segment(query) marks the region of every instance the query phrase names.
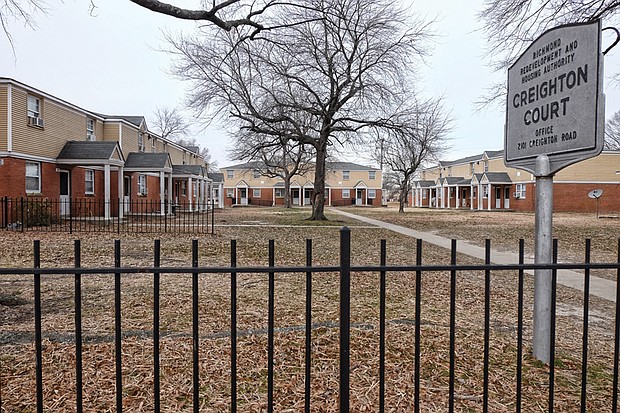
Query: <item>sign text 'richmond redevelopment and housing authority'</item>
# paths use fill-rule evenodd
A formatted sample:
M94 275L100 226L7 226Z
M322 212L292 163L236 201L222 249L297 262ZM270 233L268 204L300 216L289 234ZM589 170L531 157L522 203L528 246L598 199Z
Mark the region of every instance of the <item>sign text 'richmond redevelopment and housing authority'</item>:
M508 166L533 166L537 155L548 155L553 164L553 157L560 158L556 166L568 164L592 156L601 143L600 119L602 103L600 69L600 22L562 26L548 31L535 41L508 71L508 90L505 159ZM578 155L584 151L590 153L584 157Z

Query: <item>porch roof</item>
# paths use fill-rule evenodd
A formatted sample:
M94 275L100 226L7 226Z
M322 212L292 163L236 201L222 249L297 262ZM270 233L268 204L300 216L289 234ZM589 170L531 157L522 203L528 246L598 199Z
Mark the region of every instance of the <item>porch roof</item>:
M173 165L172 168L173 177L180 178L186 177L197 178L203 178L205 175L203 167L199 165Z
M357 182L354 186L354 188L365 188L369 187L363 182L365 181L361 180Z
M463 181L464 177L459 177L443 177L444 185L448 185L451 186L456 185L460 182Z
M145 171L154 172L172 172L173 169L170 157L168 153L155 153L133 152L128 154L124 169L127 171L132 171L141 172Z
M505 172L485 172L482 178L481 182L485 183L498 184L512 184L512 181L509 175Z
M223 173L207 172L207 176L212 179L213 182L222 183L224 182L224 175Z
M124 164L125 160L117 142L113 141L67 141L57 156L57 160L66 164L93 165L98 165L107 164L121 166Z
M435 182L430 180L423 180L419 181L415 181L414 184L421 188L427 188L435 186Z

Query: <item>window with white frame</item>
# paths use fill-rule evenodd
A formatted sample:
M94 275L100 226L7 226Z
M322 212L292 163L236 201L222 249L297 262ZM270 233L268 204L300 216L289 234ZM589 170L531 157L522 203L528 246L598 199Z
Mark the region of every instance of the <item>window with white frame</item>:
M427 191L428 190L424 189L422 191L422 197L423 199L427 199Z
M151 151L152 153L156 153L156 139L153 137L152 136L151 143Z
M376 198L376 190L374 189L368 189L367 192L367 196L369 199L373 199Z
M485 160L484 163L484 172L488 172L489 168L489 165L488 160Z
M28 95L27 104L27 108L28 116L34 118L41 118L40 105L41 100L37 97L32 95Z
M369 171L368 174L368 179L371 180L375 180L376 178L376 171Z
M197 196L198 190L198 182L194 182L192 186L192 196L195 197Z
M472 174L472 176L475 172L475 164L474 162L470 162L470 174Z
M253 189L253 197L256 198L260 198L261 196L261 189Z
M229 198L233 198L234 194L234 189L232 188L226 188L226 197Z
M147 182L146 175L142 174L141 173L138 177L138 194L141 195L147 195Z
M284 198L285 192L284 188L275 188L275 197L278 198Z
M94 170L90 169L86 169L88 170L85 170L85 193L88 194L94 194L95 175Z
M183 181L181 183L181 193L184 197L186 194L186 183L187 182Z
M350 198L350 190L348 189L343 189L342 192L342 198Z
M487 185L484 185L483 188L483 198L488 198L489 194L489 189Z
M138 150L139 152L143 152L145 151L144 138L144 133L142 132L138 132Z
M26 162L26 169L25 173L26 177L26 193L41 193L41 167L40 163L36 162Z
M350 178L350 171L344 171L343 170L342 175L343 180L349 180Z
M227 179L233 179L234 177L234 170L227 170Z
M526 197L526 184L516 184L516 189L515 194L514 194L516 199L525 199Z
M89 141L94 141L96 140L95 131L95 120L91 118L88 118L86 122L86 140Z
M452 177L452 166L449 166L448 169L448 177Z

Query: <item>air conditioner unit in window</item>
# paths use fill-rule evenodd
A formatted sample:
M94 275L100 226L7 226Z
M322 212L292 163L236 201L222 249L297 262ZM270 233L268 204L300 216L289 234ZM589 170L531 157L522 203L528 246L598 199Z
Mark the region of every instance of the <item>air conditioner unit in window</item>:
M520 199L521 198L520 194L515 192L514 194L514 198L516 199Z
M29 117L29 125L39 127L44 127L44 122L42 118L38 117Z
M87 141L96 141L96 136L93 134L88 134L87 137Z

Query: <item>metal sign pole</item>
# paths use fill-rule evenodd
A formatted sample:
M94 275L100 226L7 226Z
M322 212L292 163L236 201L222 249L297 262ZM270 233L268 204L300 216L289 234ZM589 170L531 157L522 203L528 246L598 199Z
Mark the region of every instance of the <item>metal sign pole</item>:
M552 264L552 251L553 227L552 223L553 213L553 176L550 172L549 159L546 155L539 155L536 160L536 189L535 208L536 212L535 219L535 264ZM552 271L548 269L535 269L534 285L533 354L537 359L545 363L550 363L551 334L552 282Z

